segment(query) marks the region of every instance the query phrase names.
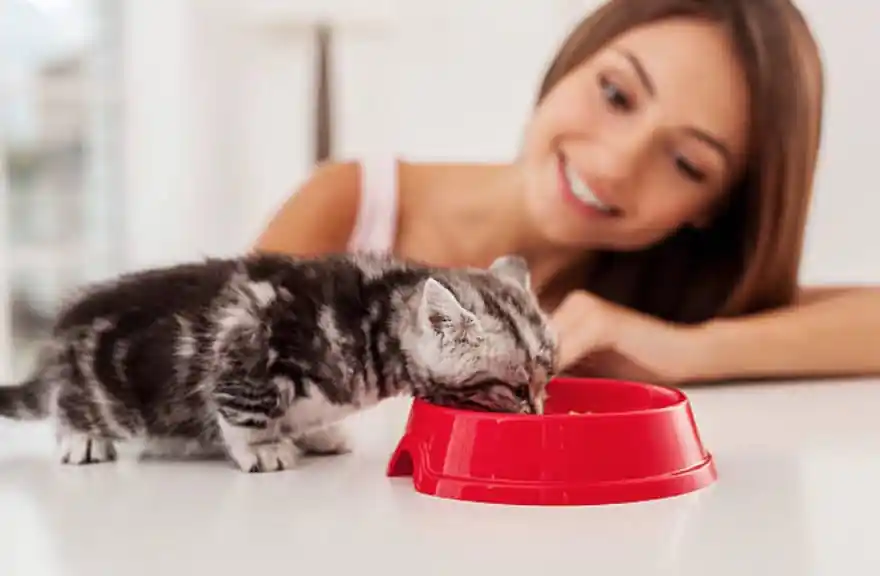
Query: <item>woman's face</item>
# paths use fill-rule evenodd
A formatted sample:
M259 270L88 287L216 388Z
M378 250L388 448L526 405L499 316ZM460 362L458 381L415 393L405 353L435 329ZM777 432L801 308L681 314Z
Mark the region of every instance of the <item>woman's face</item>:
M617 250L641 249L660 240L684 225L707 225L713 209L744 168L747 142L748 98L746 79L725 31L713 23L691 19L670 19L635 29L617 38L557 84L536 110L528 129L523 159L528 181L528 202L535 224L551 241L563 246Z

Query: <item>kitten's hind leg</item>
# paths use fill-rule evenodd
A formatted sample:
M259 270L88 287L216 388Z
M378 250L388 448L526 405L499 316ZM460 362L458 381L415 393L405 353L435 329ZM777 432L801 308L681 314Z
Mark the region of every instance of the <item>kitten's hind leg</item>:
M79 465L114 461L118 458L113 441L105 433L107 426L103 425L97 407L85 391L65 383L56 398L53 411L56 418L57 431L56 436L61 464Z
M335 424L315 429L295 438L294 442L304 453L319 455L337 455L351 452L351 445L348 436L339 424Z
M59 434L60 461L64 464L78 465L116 461L117 455L113 442L107 439L80 432L67 431Z

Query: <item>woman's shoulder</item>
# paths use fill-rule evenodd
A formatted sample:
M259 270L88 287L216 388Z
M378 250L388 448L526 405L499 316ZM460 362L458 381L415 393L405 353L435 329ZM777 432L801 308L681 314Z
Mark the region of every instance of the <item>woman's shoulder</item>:
M388 250L393 239L398 205L399 172L402 161L391 155L374 155L357 158L325 162L317 165L304 181L293 191L273 216L257 243L257 250L296 253L336 252L357 249Z
M361 169L359 161L325 162L317 166L308 177L288 197L273 215L256 244L257 251L292 253L318 253L344 250L355 224L359 210Z

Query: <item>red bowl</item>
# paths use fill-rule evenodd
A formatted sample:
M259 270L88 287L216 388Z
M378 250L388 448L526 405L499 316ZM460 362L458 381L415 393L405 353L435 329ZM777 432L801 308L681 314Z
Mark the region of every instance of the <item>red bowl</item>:
M602 379L561 378L550 381L544 415L516 415L452 409L414 400L404 434L387 467L388 476L412 476L416 492L444 498L515 505L580 505L620 503L656 499L683 494L708 486L717 478L712 456L704 449L687 397L678 390L642 383Z

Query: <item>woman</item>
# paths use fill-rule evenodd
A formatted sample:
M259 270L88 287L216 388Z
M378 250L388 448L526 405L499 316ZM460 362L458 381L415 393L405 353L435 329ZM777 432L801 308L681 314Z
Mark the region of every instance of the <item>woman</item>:
M394 161L327 164L319 168L276 215L258 242L257 250L302 254L371 249L444 266L484 266L501 253L520 253L530 261L536 291L559 331L561 364L569 371L671 383L742 378L880 373L880 289L799 287L798 272L821 132L823 77L818 49L803 18L789 0L611 0L577 26L556 54L542 83L520 157L504 165L419 164Z

